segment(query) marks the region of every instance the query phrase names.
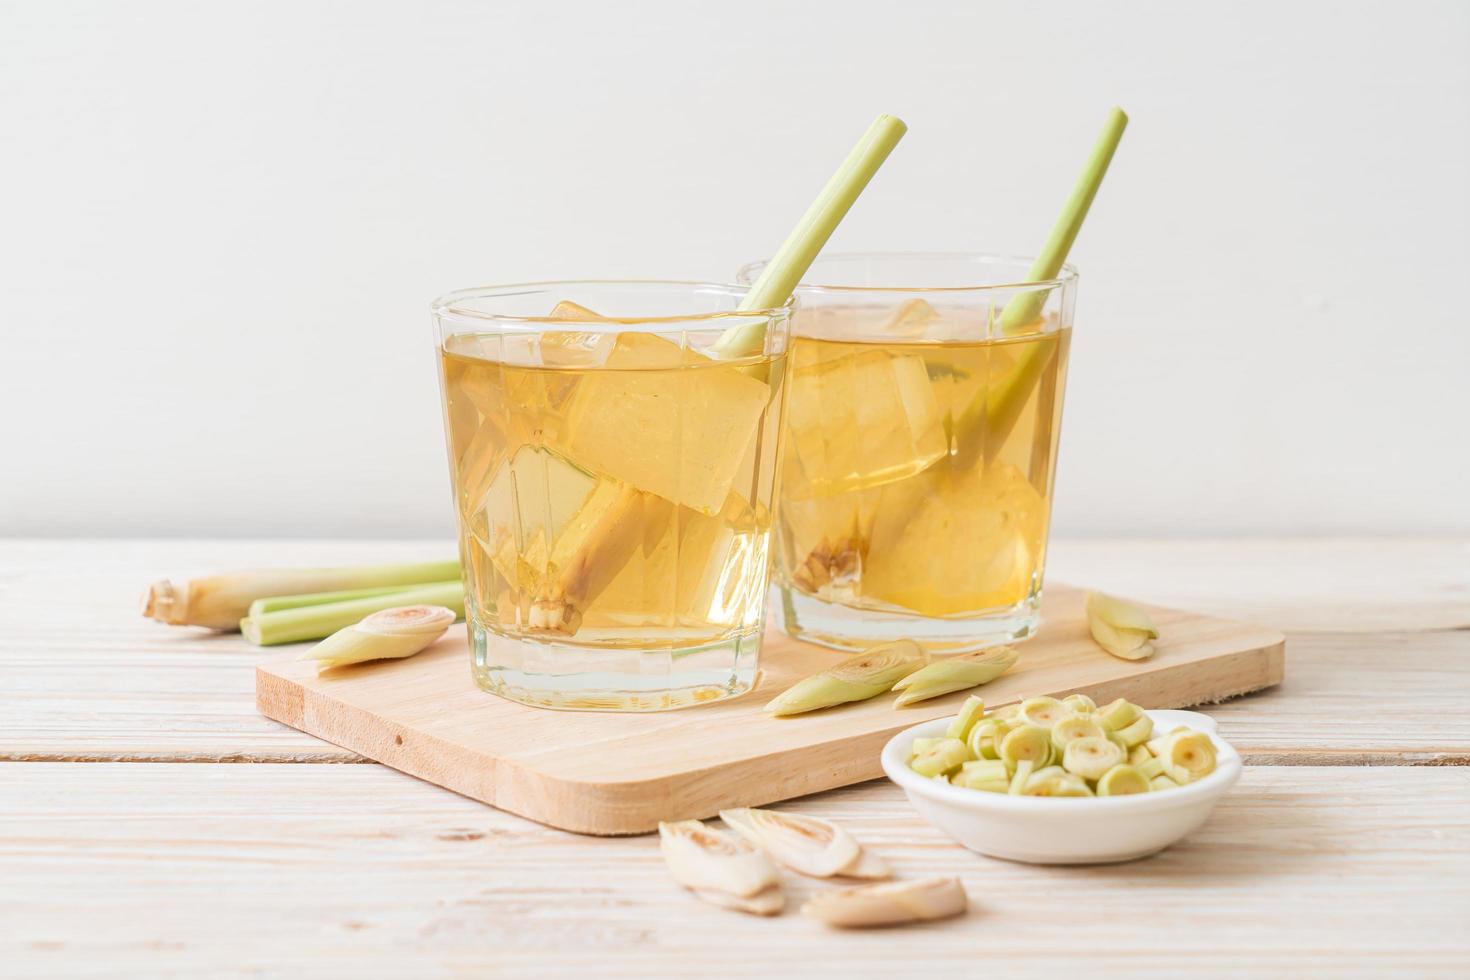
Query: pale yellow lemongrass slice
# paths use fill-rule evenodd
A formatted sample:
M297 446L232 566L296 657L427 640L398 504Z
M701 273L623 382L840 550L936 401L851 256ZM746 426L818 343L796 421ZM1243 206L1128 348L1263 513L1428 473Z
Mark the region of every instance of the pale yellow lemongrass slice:
M899 881L818 892L802 908L802 913L830 926L848 928L892 925L938 919L961 914L967 909L967 896L958 878L935 878Z
M719 811L720 818L739 835L764 851L777 862L800 873L815 877L832 877L858 865L863 851L857 841L840 826L820 818L756 808L736 808Z
M457 619L456 612L445 607L426 605L414 605L387 609L369 615L358 623L340 630L316 645L298 655L297 659L315 661L322 670L376 660L406 658L417 654L438 640Z
M1154 648L1152 641L1158 638L1159 633L1147 611L1130 603L1096 592L1089 592L1086 599L1086 610L1090 631L1095 641L1109 654L1127 660L1141 660L1153 654Z
M772 887L780 887L776 870L764 852L737 836L709 828L697 820L659 823L660 847L670 873L680 884L697 892L716 891L742 898L750 898Z
M702 900L718 906L761 916L773 916L779 914L784 907L784 893L779 885L773 885L753 895L745 897L713 889L692 889L693 893Z

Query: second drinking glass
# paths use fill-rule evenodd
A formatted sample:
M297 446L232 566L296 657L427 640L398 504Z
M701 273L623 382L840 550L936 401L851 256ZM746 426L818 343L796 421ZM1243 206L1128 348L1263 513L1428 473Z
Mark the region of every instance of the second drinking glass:
M845 650L858 650L885 640L910 637L937 653L959 653L1029 636L1037 627L1077 275L1069 266L1053 280L1026 283L1032 260L969 254L868 254L819 257L796 290L784 456L775 539L783 626L793 636ZM762 264L741 269L740 281L753 281Z

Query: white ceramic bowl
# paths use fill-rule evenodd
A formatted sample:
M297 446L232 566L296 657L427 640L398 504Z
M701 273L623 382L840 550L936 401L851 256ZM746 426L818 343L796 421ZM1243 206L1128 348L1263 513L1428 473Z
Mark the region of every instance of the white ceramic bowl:
M915 726L893 737L883 749L881 764L889 778L903 788L911 803L927 820L970 849L994 857L1035 864L1089 864L1126 861L1154 854L1201 826L1220 799L1240 777L1242 766L1238 752L1218 737L1216 721L1204 714L1178 710L1149 710L1157 731L1165 732L1182 725L1208 734L1217 749L1217 768L1210 776L1173 790L1125 796L1085 798L1012 796L951 786L913 772L906 764L914 738L942 736L952 718L940 719Z

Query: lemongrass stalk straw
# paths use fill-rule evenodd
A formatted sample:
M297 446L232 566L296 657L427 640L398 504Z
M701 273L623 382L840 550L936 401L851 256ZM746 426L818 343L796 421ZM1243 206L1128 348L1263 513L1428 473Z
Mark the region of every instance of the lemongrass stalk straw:
M336 632L310 649L301 653L296 659L315 661L322 670L374 660L406 658L417 654L438 640L458 617L455 611L445 607L429 605L413 605L386 609L366 616L361 621Z
M1025 403L1047 363L1055 356L1058 345L1054 342L1026 344L1010 374L1002 383L981 390L955 423L955 441L962 455L971 456L981 450L979 431L988 430L988 441L995 446L1002 442L1016 422ZM1066 205L1028 273L1028 282L1044 282L1055 278L1060 272L1105 175L1129 120L1121 108L1113 107ZM1013 297L1002 310L997 324L1002 335L1014 335L1034 322L1041 312L1050 289L1030 289Z
M165 579L152 584L144 598L143 614L160 622L177 625L196 625L221 630L235 630L254 600L273 597L392 586L407 587L459 578L461 573L457 560L425 563L243 572L192 579L176 584Z
M418 605L444 606L454 611L457 617L464 616L464 588L458 580L422 586L374 597L271 612L241 620L239 625L246 638L257 645L267 646L322 639L379 611L401 606Z
M739 310L750 311L776 308L785 304L801 279L858 197L907 130L906 125L896 117L884 114L878 117L834 174L753 284L739 306ZM713 346L716 353L726 357L741 357L760 353L763 347L766 322L760 320L736 325L728 329Z
M1128 123L1128 118L1121 108L1113 107L1089 157L1088 161L1041 252L1035 260L1028 274L1028 281L1040 283L1058 276L1086 217ZM1003 333L1012 334L1033 322L1041 312L1047 294L1047 290L1031 290L1011 298L1002 312L999 325Z

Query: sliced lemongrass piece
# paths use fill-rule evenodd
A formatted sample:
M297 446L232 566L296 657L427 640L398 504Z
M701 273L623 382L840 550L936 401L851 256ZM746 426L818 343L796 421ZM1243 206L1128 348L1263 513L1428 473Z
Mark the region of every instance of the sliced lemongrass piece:
M1127 660L1140 660L1152 655L1154 650L1152 641L1158 638L1158 631L1148 613L1140 607L1097 592L1089 592L1086 601L1086 610L1090 632L1094 640L1109 654Z
M943 741L943 737L916 737L911 744L909 757L911 759L915 756L923 753L939 743Z
M661 850L671 874L680 884L697 891L716 891L743 898L750 898L772 887L779 887L779 878L775 868L763 852L738 836L711 829L698 820L660 822L659 829Z
M1144 777L1150 781L1157 777L1165 774L1165 768L1163 762L1149 754L1147 759L1132 764Z
M406 588L416 585L460 579L460 567L457 561L423 563L239 572L191 579L179 583L163 580L151 584L144 598L143 615L168 624L201 626L219 630L236 630L255 600L288 596L395 586Z
M929 878L825 890L817 893L803 906L802 913L830 926L847 928L896 925L910 922L934 920L962 914L967 909L967 895L957 878Z
M945 733L946 737L966 740L971 729L974 725L984 714L984 700L977 696L971 696L966 699L956 717L952 719Z
M784 907L784 893L779 885L775 885L747 897L738 896L727 892L710 889L692 889L693 893L702 900L718 906L756 915L771 916L779 914Z
M456 617L464 617L464 590L459 580L431 585L421 586L369 598L271 612L241 620L238 627L250 642L265 646L322 639L379 611L401 606L420 605L444 606L454 611Z
M1124 750L1106 738L1094 737L1084 737L1069 742L1062 757L1062 765L1067 771L1085 779L1097 780L1110 769L1125 762Z
M1030 778L1037 767L1033 761L1026 759L1016 763L1008 789L1008 794L1014 796L1022 795Z
M1166 737L1163 751L1158 757L1166 774L1177 783L1184 785L1209 775L1216 769L1216 750L1210 737L1204 733L1186 730Z
M1097 710L1096 718L1103 727L1110 730L1119 730L1127 727L1135 722L1141 716L1141 710L1135 705L1120 698Z
M896 681L924 665L927 656L919 645L909 640L898 640L872 647L864 653L841 662L795 684L765 706L766 711L777 716L791 715L870 698L889 690Z
M1096 796L1117 796L1147 793L1150 789L1149 778L1133 766L1125 763L1112 768L1097 780Z
M1019 703L1011 703L987 712L987 719L992 719L1007 723L1017 722L1020 708Z
M1043 797L1092 797L1094 793L1083 778L1063 771L1045 774L1033 774L1025 785L1021 795Z
M457 613L445 607L426 605L416 605L386 609L369 615L359 622L338 631L308 650L302 652L296 659L316 661L321 670L376 660L405 658L417 654L438 640L457 619Z
M1153 777L1150 781L1150 791L1157 791L1178 788L1180 784L1176 782L1166 775L1160 775Z
M1028 724L1048 728L1069 715L1069 711L1058 699L1044 696L1024 700L1020 705L1019 714L1021 719Z
M980 789L1001 792L1006 792L1009 784L1009 773L1004 763L998 760L973 760L963 764L958 772L949 777L951 784L965 788Z
M1152 754L1148 751L1146 745L1138 745L1131 748L1128 755L1127 760L1130 765L1139 766L1153 758Z
M1092 715L1097 709L1097 705L1089 696L1079 693L1074 693L1062 699L1062 703L1074 715Z
M1001 742L998 752L1000 759L1013 768L1023 761L1029 761L1036 767L1047 766L1054 757L1054 753L1048 729L1034 725L1021 725L1007 733Z
M1074 715L1060 720L1051 728L1050 735L1052 743L1058 753L1063 753L1069 743L1077 739L1090 737L1105 738L1108 734L1101 726L1089 716L1078 716Z
M895 708L945 694L976 687L990 682L1014 665L1020 656L1012 647L998 647L982 651L948 657L933 662L900 680L894 687L902 692L895 701Z
M1151 738L1154 731L1153 720L1147 714L1141 714L1136 720L1129 725L1114 732L1130 750L1135 747L1143 744Z
M776 862L801 873L816 877L829 877L856 863L861 854L860 845L844 830L835 824L819 818L755 808L736 808L720 811L719 815L725 824L750 843L762 849Z
M743 312L780 308L788 299L840 222L907 130L903 121L889 115L879 115L819 194L747 292L739 306ZM763 350L766 323L762 318L728 328L713 345L714 352L726 358L750 356Z
M999 759L999 743L1010 730L1010 726L1002 720L988 717L980 720L972 727L966 742L971 754L977 759Z
M910 768L921 775L933 777L950 774L972 758L965 743L956 739L946 739L916 757L910 763Z

